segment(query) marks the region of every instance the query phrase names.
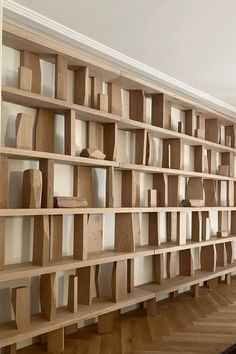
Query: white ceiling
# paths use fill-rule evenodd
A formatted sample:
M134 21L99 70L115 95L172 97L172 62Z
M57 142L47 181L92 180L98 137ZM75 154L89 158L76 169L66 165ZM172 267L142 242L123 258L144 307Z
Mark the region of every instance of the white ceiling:
M16 2L106 45L194 87L206 92L236 107L236 0L124 0L82 0L15 0Z

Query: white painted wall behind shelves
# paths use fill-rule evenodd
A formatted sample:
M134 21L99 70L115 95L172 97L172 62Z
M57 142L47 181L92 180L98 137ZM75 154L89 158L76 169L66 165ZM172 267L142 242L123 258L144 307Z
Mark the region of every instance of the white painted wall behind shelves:
M83 1L65 0L16 0L16 2L82 34L168 75L235 106L236 106L236 39L234 34L236 30L235 14L236 10L236 0L230 0L139 0L122 0L118 1L102 0L98 1L90 0Z

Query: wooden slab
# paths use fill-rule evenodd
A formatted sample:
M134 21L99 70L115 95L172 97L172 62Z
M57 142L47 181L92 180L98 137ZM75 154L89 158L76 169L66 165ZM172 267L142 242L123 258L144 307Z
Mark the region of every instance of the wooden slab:
M23 172L22 194L22 207L25 208L40 208L41 206L42 192L42 172L38 169L28 169Z
M161 243L159 235L159 226L158 228L159 222L159 213L149 213L148 216L148 241L149 245L158 246L160 246Z
M121 88L118 86L112 83L108 83L108 112L113 114L115 115L122 116L122 107L121 92Z
M145 100L145 96L144 91L140 90L130 90L129 93L129 115L130 119L142 122L146 122L146 115Z
M49 265L50 259L50 236L49 221L49 217L48 215L44 215L42 216L34 216L34 229L33 250L33 258L32 260L33 264L41 266L45 266Z
M79 260L83 260L87 259L88 247L87 245L88 241L88 215L86 214L77 214L79 215L74 215L74 247L73 256L74 258Z
M6 155L0 154L0 208L8 208L8 202L9 184L9 175L8 162L8 158Z
M103 126L103 149L106 159L107 160L112 161L116 161L117 159L117 141L118 127L117 123L110 123Z
M202 216L201 212L197 211L193 212L192 213L192 227L191 238L193 242L201 242L202 240Z
M167 268L167 276L168 278L172 278L176 276L176 274L177 268L176 270L177 264L177 252L168 252L166 258L167 256L167 262L166 266Z
M56 196L58 197L54 197L54 203L55 207L64 208L74 208L87 207L88 205L87 199L83 197L74 197L60 196Z
M75 131L75 126L76 114L75 110L68 110L65 112L64 121L64 138L65 154L68 155L75 156Z
M67 99L67 72L68 62L66 57L62 55L56 55L55 60L55 98L66 101Z
M16 148L28 150L33 150L33 123L34 123L33 119L30 114L22 113L18 113L16 119Z
M115 203L114 189L114 166L113 168L112 166L107 168L106 177L106 207L114 207Z
M201 269L206 271L215 272L216 270L216 249L215 245L208 245L210 246L205 246L201 247Z
M127 213L123 214L116 213L115 216L115 244L114 248L115 252L134 252L135 250L134 228L133 221L133 217L132 213Z
M50 321L55 320L56 316L56 286L55 282L56 278L56 273L48 273L50 274L45 274L41 275L40 280L40 296L41 312L42 316L45 320Z
M152 97L152 124L155 126L161 127L166 129L170 129L171 127L171 106L170 102L167 101L167 99L166 95L162 94L154 94Z
M32 91L32 70L26 67L22 66L21 65L18 69L18 88L22 90L28 91Z
M137 200L138 202L137 196L137 192L136 175L135 171L129 170L123 170L122 173L122 207L132 207L137 206Z
M60 353L64 352L64 329L63 327L47 333L47 352L50 353L57 354L55 353Z
M94 194L93 175L93 171L92 167L87 166L77 165L78 166L74 166L74 196L80 197L82 198L86 198L88 203L88 207L93 207L94 205Z
M54 112L49 110L41 108L37 110L36 121L36 151L50 152L54 152L54 127L55 121ZM44 133L47 132L47 134Z
M120 260L122 261L117 261L113 263L112 278L112 298L114 302L124 301L127 297L127 260Z
M157 190L157 206L168 206L168 176L165 174L154 174L153 177L153 188Z
M108 101L108 95L100 93L97 96L97 109L103 112L107 113L108 111L108 106L109 108Z
M186 249L184 250L180 250L179 255L179 271L180 275L190 276L190 277L194 276L194 262L193 253L193 249Z
M42 173L43 186L42 191L42 203L41 203L43 208L53 208L54 206L54 161L50 159L41 159L39 162L39 168Z
M153 263L154 281L158 284L163 284L164 282L165 265L164 258L164 254L157 254L152 257L153 259Z
M21 50L20 53L20 66L22 66L31 70L32 72L32 83L31 88L32 86L32 92L36 93L41 94L41 71L40 64L39 55L25 50Z
M103 214L90 214L88 215L87 228L87 251L92 253L95 252L99 252L103 250Z
M78 290L78 303L80 304L91 305L92 303L93 296L92 295L92 285L94 282L94 272L93 267L88 266L88 267L79 268L76 270L76 274L78 277L78 285L79 283Z
M63 216L61 215L52 215L50 218L50 261L56 262L61 261L62 261L62 254L63 234Z
M178 169L182 169L183 157L183 148L181 139L163 139L163 150L162 167L167 168ZM170 148L170 152L169 154L169 150Z
M206 119L205 122L205 139L211 141L215 143L220 143L220 128L218 120L213 118L214 119Z
M103 100L104 98L103 96L106 96L107 100L107 112L108 110L108 99L107 95L103 95L103 83L101 79L102 78L94 77L96 76L92 77L91 78L91 107L95 109L103 110L104 108L104 104ZM101 99L102 96L102 100Z
M88 106L89 102L89 68L87 67L81 67L75 71L74 78L74 103L84 106Z
M67 307L69 311L73 313L77 313L78 307L78 276L74 275L70 275L69 277L68 292L68 305Z
M22 287L13 288L12 291L12 302L14 313L15 313L16 327L18 330L22 330L29 327L30 325L30 294L29 287L24 286Z

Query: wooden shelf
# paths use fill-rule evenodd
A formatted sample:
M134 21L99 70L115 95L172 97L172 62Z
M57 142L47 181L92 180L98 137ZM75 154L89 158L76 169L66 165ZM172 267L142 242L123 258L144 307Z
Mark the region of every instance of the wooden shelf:
M89 306L79 304L77 313L72 315L65 307L57 309L56 319L51 321L47 321L41 318L39 314L31 316L31 322L29 328L22 330L18 330L14 328L16 322L12 321L0 326L0 347L6 346L18 342L52 331L61 327L65 327L81 321L89 319L132 305L154 298L154 294L141 289L134 289L133 293L127 296L127 300L116 303L103 299L99 299Z
M185 276L179 275L173 278L167 279L164 280L164 284L157 284L153 282L151 283L145 284L138 286L138 288L144 290L152 292L159 295L169 293L176 290L192 286L192 285L201 283L208 280L225 275L226 274L236 271L236 262L225 267L216 266L216 272L212 272L200 270L196 270L193 277L189 276Z

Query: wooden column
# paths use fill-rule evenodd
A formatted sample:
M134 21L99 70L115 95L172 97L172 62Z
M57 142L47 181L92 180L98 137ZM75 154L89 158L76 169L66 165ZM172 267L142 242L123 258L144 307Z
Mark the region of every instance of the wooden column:
M131 213L116 213L115 216L115 248L114 246L115 252L135 252L135 246L134 231L133 218L133 214Z
M118 86L112 83L108 83L108 112L113 114L115 115L122 116L122 107L121 92L121 88Z
M5 217L0 217L0 271L4 269L5 259L5 224L6 220Z
M8 208L8 204L9 184L9 176L8 163L8 159L6 155L2 154L0 154L0 208Z
M153 177L153 188L157 190L157 206L168 206L168 176L165 174L154 174Z
M74 275L70 275L69 277L68 292L68 305L67 307L69 311L73 313L77 313L78 307L78 276Z
M74 103L84 106L88 106L89 90L89 71L88 67L81 67L75 71L74 82Z
M180 275L193 276L194 276L194 265L193 254L193 250L191 249L185 249L187 250L183 250L179 251L179 269Z
M79 214L74 216L74 250L73 255L74 259L83 260L87 259L87 255L88 249L87 245L88 239L88 214Z
M171 106L170 102L168 102L165 94L156 94L152 96L152 124L155 126L162 127L160 128L170 129L171 127Z
M126 299L127 295L127 260L120 260L122 261L117 261L113 263L112 278L112 298L114 302L118 302Z
M55 121L54 112L50 110L41 108L37 110L36 121L36 151L49 152L53 153L54 151L54 143L55 125ZM44 133L47 132L47 134Z
M139 206L137 205L138 199L137 194L136 173L133 171L127 170L123 170L122 173L122 207L130 207Z
M204 270L212 272L215 272L216 268L216 249L215 245L208 245L210 246L205 246L201 247L201 269Z
M135 163L138 164L145 165L146 157L147 139L147 131L144 129L140 129L135 131Z
M55 282L56 278L56 273L48 273L50 274L45 274L41 275L40 280L40 297L41 311L42 317L48 321L53 321L56 317L56 286Z
M63 216L61 215L52 215L50 219L50 260L53 261L61 261L62 259L62 245L63 239L62 241L63 231Z
M79 268L76 270L76 274L78 277L78 303L80 304L91 305L93 296L92 295L92 285L94 281L94 274L93 267L91 266L86 266L88 267Z
M30 325L30 294L29 287L24 286L22 287L13 288L12 291L12 303L15 315L16 324L16 328L20 330L22 330L29 327Z
M117 157L117 140L118 128L117 123L111 123L104 125L103 138L103 146L104 146L103 150L106 156L106 160L112 161L116 161Z
M42 193L42 207L45 208L53 208L54 206L54 162L53 160L45 159L41 159L39 162L39 167L42 173L43 186Z
M78 196L84 198L86 198L88 203L88 207L93 207L94 205L94 194L93 175L93 171L92 167L80 165L76 165L78 166L74 166L74 196Z
M154 212L148 214L149 221L148 228L148 233L149 245L156 246L160 246L161 243L159 233L159 214Z
M102 87L103 85L102 80L100 78L93 76L95 77L91 77L91 107L95 109L99 109L98 104L98 97L103 91Z
M47 352L50 353L57 354L55 353L60 353L64 352L64 329L63 327L47 333Z
M64 144L65 148L65 154L75 156L75 129L76 115L75 110L67 110L64 117L64 134L65 140Z
M49 265L50 257L50 236L49 221L49 217L48 215L44 215L42 216L34 216L34 229L33 250L33 261L32 259L33 264L41 266L45 266Z
M114 172L115 174L114 168L115 167L111 166L107 168L106 173L106 207L114 207L115 200L114 199Z
M55 98L66 101L67 99L67 67L68 65L67 58L61 55L56 55L55 62Z
M39 55L25 50L21 50L20 53L20 66L22 66L31 70L32 72L32 87L31 85L32 92L36 93L41 94L41 73Z
M145 100L145 96L144 91L140 90L130 90L129 93L129 115L130 119L142 122L146 122L146 117Z
M165 266L164 261L164 254L157 254L153 256L153 263L154 277L154 281L158 284L163 284L164 282L164 270Z

